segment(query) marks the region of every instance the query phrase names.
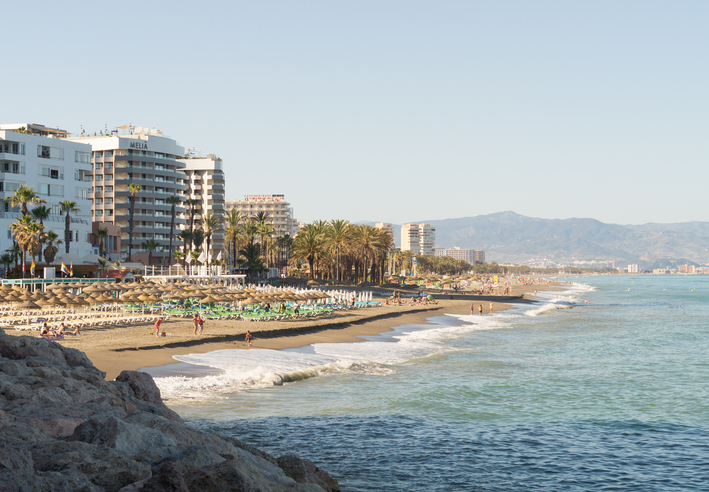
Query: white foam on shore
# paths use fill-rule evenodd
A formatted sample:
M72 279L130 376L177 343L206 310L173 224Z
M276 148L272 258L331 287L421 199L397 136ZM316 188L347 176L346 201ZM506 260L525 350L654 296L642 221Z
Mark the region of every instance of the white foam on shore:
M467 315L447 315L458 319L462 322L456 326L422 325L405 330L398 334L366 341L346 343L319 343L308 347L313 351L254 349L243 350L229 349L200 354L181 355L173 357L180 362L219 369L222 373L203 377L169 376L154 378L164 398L181 403L219 398L231 393L252 389L271 387L315 377L346 373L355 373L377 375L388 375L396 370L396 365L418 358L456 349L448 341L476 331L506 328L512 327L511 318L522 313L532 317L551 310L574 306L581 301L575 294L591 290L580 284L576 284L565 291L545 291L536 296L547 301L541 305L521 306L513 312L505 312L491 316Z
M164 398L185 403L195 399L200 401L243 390L270 387L315 377L343 373L362 373L374 375L387 375L395 371L395 366L413 359L453 349L446 341L477 330L493 329L504 324L492 317L486 317L482 320L462 317L466 323L458 326L423 325L390 337L385 341L376 340L347 343L319 343L311 346L313 354L295 350L279 350L257 349L241 350L229 349L200 354L183 355L173 357L178 361L201 366L207 366L221 370L220 374L195 378L182 376L156 377L155 380Z

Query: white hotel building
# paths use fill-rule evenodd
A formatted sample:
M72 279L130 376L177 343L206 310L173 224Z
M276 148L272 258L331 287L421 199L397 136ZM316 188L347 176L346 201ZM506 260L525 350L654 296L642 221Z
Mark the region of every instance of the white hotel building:
M480 250L466 249L455 247L451 248L435 248L435 256L448 256L458 260L463 260L472 265L476 263L485 263L485 252Z
M23 184L34 189L45 202L44 206L51 208L51 215L44 223L46 231L54 230L64 242L65 217L60 214L60 202L67 200L76 202L79 212L71 215L71 229L72 239L69 252L79 257L92 253L90 234L92 225L91 214L91 183L86 181L91 172L91 147L83 143L68 141L63 139L68 133L63 130L49 128L39 124L0 124L0 201L0 226L4 231L0 236L0 252L10 249L13 241L10 224L21 216L20 207L13 208L4 199L13 195L13 191ZM65 253L65 244L59 245L58 257Z
M401 250L406 251L410 250L415 254L428 255L433 256L435 251L435 228L426 223L416 224L418 223L408 223L401 226Z
M71 137L68 141L86 144L93 153L87 176L93 183L90 196L93 200L93 221L115 225L121 227L121 259L127 259L129 240L129 184L134 183L143 187L136 197L134 212L133 247L132 261L144 260L147 264L148 254L140 245L150 239L155 240L159 245L152 257L159 258L167 255L170 237L171 207L165 200L172 196L183 197L186 189L185 163L181 159L185 154L185 149L174 140L164 136L160 130L129 126L123 128L124 134L113 133L108 135ZM184 203L176 208L177 216L175 230L176 235L185 224L184 216L186 209ZM181 244L176 237L173 241L173 249Z

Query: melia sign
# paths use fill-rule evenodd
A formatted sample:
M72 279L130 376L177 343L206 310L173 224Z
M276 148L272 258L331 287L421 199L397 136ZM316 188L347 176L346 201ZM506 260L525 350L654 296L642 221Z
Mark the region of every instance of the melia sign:
M147 143L138 141L131 141L129 144L129 148L131 149L148 150L148 148Z

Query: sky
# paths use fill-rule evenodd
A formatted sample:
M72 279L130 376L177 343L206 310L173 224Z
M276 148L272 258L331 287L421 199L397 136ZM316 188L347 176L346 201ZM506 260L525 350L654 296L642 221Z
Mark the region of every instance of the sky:
M373 1L125 1L38 1L3 5L3 61L1 123L33 122L77 132L92 132L128 124L161 129L182 146L222 157L227 175L227 199L250 194L285 194L300 221L339 219L401 223L481 215L504 211L545 218L588 217L611 223L709 221L709 138L709 29L709 2L701 1Z

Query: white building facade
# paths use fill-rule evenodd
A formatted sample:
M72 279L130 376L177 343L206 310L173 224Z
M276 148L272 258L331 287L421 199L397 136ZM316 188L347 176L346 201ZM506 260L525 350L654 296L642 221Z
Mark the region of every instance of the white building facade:
M185 183L185 200L195 200L194 209L194 216L195 224L201 224L205 215L210 214L223 218L226 210L225 191L225 178L222 160L211 153L206 157L196 157L190 156L177 160L184 164ZM210 247L212 251L216 252L224 249L224 225L223 225L213 233ZM186 211L184 228L189 228L190 204L185 202Z
M154 262L163 262L168 253L172 215L168 198L174 196L183 198L183 202L175 208L177 216L173 240L173 251L181 244L177 235L185 223L185 213L184 196L186 189L185 163L181 160L185 154L185 149L174 140L165 136L158 130L130 126L122 128L125 133L120 135L115 131L108 135L70 137L70 141L90 145L92 152L92 168L87 175L92 185L90 197L93 201L93 221L113 224L121 227L121 260L127 259L129 242L130 197L129 184L139 184L141 189L135 196L132 260L148 261L148 251L140 245L152 239L159 245L153 253Z
M448 256L459 260L463 260L467 262L473 266L476 262L485 263L485 251L469 249L465 249L457 247L451 248L435 248L435 256Z
M267 212L269 215L269 222L274 230L274 237L281 237L288 235L294 238L299 229L298 223L293 216L293 210L290 203L286 202L284 195L245 195L242 200L226 200L226 206L227 210L235 209L250 218L254 217L260 212Z
M426 223L408 223L402 225L401 232L401 251L411 251L415 254L427 255L432 256L435 254L435 228Z
M33 188L51 211L50 217L44 220L45 231L54 230L63 242L65 235L65 216L60 213L60 203L64 201L75 201L79 212L70 214L71 239L69 252L79 257L91 254L91 183L86 181L91 172L91 146L62 139L68 132L35 124L0 124L0 197L3 201L0 207L0 225L5 232L0 235L0 252L12 248L13 238L9 225L22 215L19 207L12 208L4 199L12 196L14 191L21 185ZM65 253L65 243L58 246L57 258Z

